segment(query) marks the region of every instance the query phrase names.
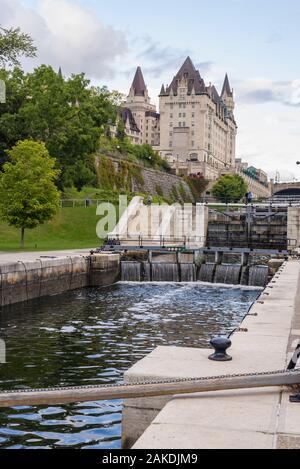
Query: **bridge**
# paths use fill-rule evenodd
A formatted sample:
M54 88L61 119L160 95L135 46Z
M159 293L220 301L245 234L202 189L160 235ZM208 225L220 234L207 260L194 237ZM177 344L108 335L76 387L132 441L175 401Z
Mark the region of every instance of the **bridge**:
M280 196L284 197L287 196L300 196L300 182L287 182L283 183L275 183L273 186L272 194L277 197Z

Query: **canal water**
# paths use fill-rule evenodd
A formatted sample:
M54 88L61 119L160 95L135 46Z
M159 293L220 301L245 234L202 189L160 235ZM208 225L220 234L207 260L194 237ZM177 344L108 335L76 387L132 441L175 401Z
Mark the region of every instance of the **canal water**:
M211 337L219 333L227 334L237 326L258 294L256 290L210 286L199 284L140 284L121 283L107 288L85 289L29 302L4 309L0 313L0 337L6 342L6 364L0 364L0 389L14 389L77 385L103 384L121 382L124 371L159 345L172 345L192 347L207 347ZM60 406L20 407L0 410L0 448L114 448L120 448L122 401L104 401Z

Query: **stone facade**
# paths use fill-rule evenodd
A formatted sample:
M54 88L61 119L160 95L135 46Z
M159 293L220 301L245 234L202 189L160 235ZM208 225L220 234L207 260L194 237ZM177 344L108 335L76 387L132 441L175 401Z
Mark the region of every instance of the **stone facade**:
M271 195L271 188L269 184L265 184L243 172L235 171L242 176L246 183L248 187L248 191L251 191L255 199L264 198L269 198Z
M253 193L254 198L270 198L272 190L271 187L271 183L268 182L268 178L267 173L262 170L249 165L240 158L236 159L235 172L241 176L242 176L246 183L249 191Z
M216 180L224 168L235 168L235 152L237 128L234 117L234 103L233 94L226 74L221 96L213 85L206 86L198 70L196 70L189 56L173 79L170 86L162 86L159 97L160 101L160 114L156 113L156 108L151 102L141 69L138 67L128 96L121 113L125 127L125 132L132 142L138 144L148 143L159 151L160 155L167 159L176 174L197 174L208 180Z
M169 85L162 85L159 97L159 103L160 113L158 114L155 107L151 102L141 69L138 67L128 96L121 113L125 127L125 132L132 142L138 144L148 143L155 149L168 161L174 173L181 176L194 176L214 182L224 173L237 173L242 175L255 197L270 197L270 190L267 174L262 170L250 167L240 159L236 159L236 146L237 126L234 115L235 105L233 91L230 86L227 74L220 95L214 85L206 86L205 82L189 57L188 57Z
M177 172L189 174L201 173L204 178L211 180L217 179L221 171L225 168L235 168L235 152L237 128L234 117L234 106L233 93L230 87L227 75L226 74L221 96L213 85L206 86L198 70L196 70L190 58L188 57L177 74L173 79L170 86L162 86L160 94L160 154L165 157Z
M156 106L152 104L149 96L147 87L144 80L142 72L140 67L138 67L125 104L121 114L125 125L125 132L132 142L136 144L148 144L156 148L159 144L159 135L160 131L159 126L159 115L156 111Z

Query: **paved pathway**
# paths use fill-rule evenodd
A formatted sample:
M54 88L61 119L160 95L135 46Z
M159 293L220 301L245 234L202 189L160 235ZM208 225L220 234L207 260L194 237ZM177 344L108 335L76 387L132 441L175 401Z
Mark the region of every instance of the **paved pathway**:
M300 448L300 404L289 404L289 396L294 391L275 387L263 389L227 391L188 396L174 397L162 408L160 402L154 400L150 403L152 408L162 409L151 424L136 443L134 449L141 449L230 448ZM211 350L187 349L172 347L160 347L130 369L126 374L127 381L168 377L188 377L216 375L285 369L300 338L300 285L299 281L300 261L290 261L285 266L283 272L275 277L262 294L260 299L263 303L256 302L251 311L258 316L248 316L241 326L249 332L236 332L232 338L233 345L230 351L234 361L226 363L210 362L207 358ZM145 400L128 403L132 408L132 415L136 417L138 412L143 415L146 410ZM128 423L136 425L134 419Z
M78 255L88 255L91 249L86 249L81 249L67 250L57 251L23 252L0 252L0 265L10 263L21 261L33 261L42 257L62 257Z

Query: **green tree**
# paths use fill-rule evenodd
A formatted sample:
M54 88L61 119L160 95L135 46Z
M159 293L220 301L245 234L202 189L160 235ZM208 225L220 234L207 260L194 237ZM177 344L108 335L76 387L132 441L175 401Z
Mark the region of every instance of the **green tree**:
M124 122L120 119L117 124L116 138L121 142L124 142L125 136L126 138L125 127Z
M59 193L56 187L55 182L59 172L55 169L55 160L50 157L44 143L28 140L18 142L9 152L10 162L4 163L3 172L0 176L0 213L2 217L8 224L21 230L21 235L20 246L24 247L24 237L25 229L32 229L52 218L59 207Z
M90 163L90 157L98 150L100 137L111 123L115 122L117 109L118 95L115 91L111 93L105 88L90 87L90 83L83 74L73 75L67 80L50 67L42 65L29 74L24 74L18 67L11 71L1 71L0 76L6 83L6 104L0 106L0 160L5 160L6 154L5 150L10 149L18 140L31 139L45 142L46 147L51 155L57 160L57 166L61 171L58 183L60 188L69 187L75 185L80 188L81 184L95 181L95 169ZM81 175L77 178L79 170Z
M221 176L215 184L212 189L212 193L214 197L215 197L220 201L225 203L238 202L244 197L248 189L246 184L244 180L240 175L236 174L228 174Z
M20 64L19 60L21 56L30 57L36 57L36 48L33 44L32 38L27 34L21 32L20 28L14 28L6 29L0 26L0 67L4 67L6 65L13 66L17 66Z

